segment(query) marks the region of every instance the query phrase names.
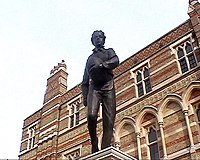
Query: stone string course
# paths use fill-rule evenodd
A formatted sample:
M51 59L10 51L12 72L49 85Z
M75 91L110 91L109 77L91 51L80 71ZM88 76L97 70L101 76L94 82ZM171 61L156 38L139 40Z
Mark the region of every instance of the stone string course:
M200 77L200 71L196 71L198 72L192 74L187 77L182 79L182 80L177 82L170 86L165 89L162 90L147 98L146 98L140 102L139 102L135 104L133 101L133 105L125 110L122 111L116 115L116 120L119 121L123 119L125 115L126 116L130 116L133 117L138 112L145 106L151 105L165 98L167 95L168 94L174 93L179 90L186 87L193 81L195 81L199 79ZM130 103L129 105L131 105Z

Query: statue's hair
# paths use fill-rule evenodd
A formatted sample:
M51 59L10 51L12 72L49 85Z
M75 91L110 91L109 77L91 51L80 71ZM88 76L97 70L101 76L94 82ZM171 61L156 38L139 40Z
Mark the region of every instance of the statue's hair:
M94 34L98 32L102 34L104 38L104 42L106 38L106 37L103 31L101 30L98 30L94 31L91 37L91 41L94 46L93 39Z

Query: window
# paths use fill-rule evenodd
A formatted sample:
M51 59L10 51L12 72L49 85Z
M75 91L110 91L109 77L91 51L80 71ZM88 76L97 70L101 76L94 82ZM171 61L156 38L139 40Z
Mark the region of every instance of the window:
M152 90L150 78L150 74L148 66L147 65L145 66L140 69L136 71L136 82L138 97L140 97L149 92Z
M35 143L36 128L36 125L34 125L29 128L28 129L28 144L27 149L32 149L34 147Z
M70 154L67 156L68 160L78 160L80 157L78 152L76 152L71 154Z
M80 148L77 149L69 153L65 154L64 153L64 158L67 160L76 160L80 159L81 154L80 149Z
M157 160L161 159L159 157L159 150L158 146L157 133L156 129L154 127L150 127L149 129L148 136L148 143L150 154L150 156L151 160Z
M78 100L74 102L72 102L69 106L69 127L71 128L79 124L79 118L80 104L79 100Z
M195 56L192 45L189 39L180 45L176 47L177 57L182 74L183 73L184 73L190 70L191 69L196 67L197 65L196 57Z
M199 125L200 127L200 103L196 105L196 111L197 121L199 122L197 122Z
M200 126L200 109L198 109L197 112L198 123Z

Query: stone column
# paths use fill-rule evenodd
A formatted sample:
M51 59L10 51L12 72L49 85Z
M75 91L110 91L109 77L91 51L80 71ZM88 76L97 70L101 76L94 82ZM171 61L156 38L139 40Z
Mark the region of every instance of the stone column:
M140 132L136 132L137 141L138 155L138 159L141 160L142 160L141 150L140 137Z
M188 114L188 110L185 110L183 111L186 123L189 137L190 143L190 153L192 153L196 151L195 148L193 140L192 133L189 122Z
M163 127L163 122L159 122L159 126L161 137L163 150L164 156L163 155L163 160L167 160L168 159L167 154L165 141Z

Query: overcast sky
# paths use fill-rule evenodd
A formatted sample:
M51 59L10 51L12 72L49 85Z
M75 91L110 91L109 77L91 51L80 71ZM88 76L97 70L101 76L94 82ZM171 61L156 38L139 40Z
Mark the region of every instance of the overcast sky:
M68 74L68 90L81 82L85 64L87 58L92 52L93 47L90 40L93 30L103 30L107 36L105 47L113 47L120 59L121 62L135 53L188 19L187 11L188 7L188 0L0 0L0 52L1 56L0 61L0 103L1 107L0 118L0 158L18 158L23 124L23 120L43 106L43 99L46 87L46 83L51 69L64 59L66 61Z

